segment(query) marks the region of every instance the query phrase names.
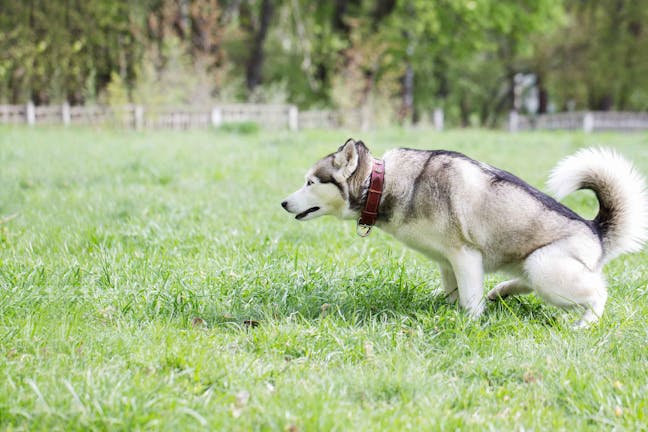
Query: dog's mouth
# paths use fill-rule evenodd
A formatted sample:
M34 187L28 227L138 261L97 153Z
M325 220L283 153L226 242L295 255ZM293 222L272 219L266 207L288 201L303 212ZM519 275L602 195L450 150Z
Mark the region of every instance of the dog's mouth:
M300 220L304 218L309 214L314 212L320 210L320 207L316 206L314 207L312 207L305 211L296 215L295 218L295 219Z

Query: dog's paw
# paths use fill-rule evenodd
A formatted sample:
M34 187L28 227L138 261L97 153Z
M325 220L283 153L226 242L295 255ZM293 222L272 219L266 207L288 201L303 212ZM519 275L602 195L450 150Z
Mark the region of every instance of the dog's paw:
M449 304L453 304L457 302L458 300L458 290L454 290L454 291L445 294L445 301Z
M487 298L492 301L496 301L500 299L504 299L510 296L521 295L531 293L532 289L523 281L519 279L514 279L502 282L495 286L492 290L487 293Z
M497 301L501 299L503 299L507 297L507 295L502 295L500 289L500 288L502 284L499 284L494 288L487 293L487 296L488 300L493 301Z
M587 314L577 321L571 324L571 330L586 330L591 328L595 326L599 322L597 317L593 314Z
M482 300L473 304L464 306L465 309L467 313L471 319L478 319L483 313L485 309L485 305L483 300Z
M571 325L571 329L574 330L585 330L591 327L591 323L588 322L584 320L580 319Z

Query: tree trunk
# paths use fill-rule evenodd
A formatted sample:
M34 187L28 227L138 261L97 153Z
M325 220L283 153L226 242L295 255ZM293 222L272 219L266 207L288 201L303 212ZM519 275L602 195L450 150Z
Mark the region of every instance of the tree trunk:
M396 0L376 0L376 4L372 13L373 18L372 21L372 26L374 30L377 30L381 21L391 14L395 8L396 4Z
M537 74L537 79L536 84L538 91L538 109L537 114L543 114L547 113L548 103L548 91L544 84L544 80L542 74Z
M414 53L414 44L412 32L408 29L404 29L403 32L403 36L407 43L405 54L406 69L402 81L402 100L400 114L400 121L404 122L409 116L414 120L414 72L412 64L412 60ZM408 15L414 18L415 14L411 2L407 4L407 9Z
M460 111L461 127L465 128L466 127L470 126L470 115L471 111L470 104L466 95L462 94L460 101Z
M597 110L604 111L608 111L612 109L614 103L614 99L612 95L610 94L604 94L604 95L598 98L597 100L594 108Z
M262 71L264 60L264 56L263 45L267 35L274 9L272 0L262 0L261 7L261 11L259 28L255 35L252 46L251 54L247 64L246 73L246 82L248 90L251 92L262 82Z
M408 118L413 115L414 95L414 72L411 63L408 62L406 68L405 74L402 79L402 98L400 114L400 118L401 122L405 121Z
M332 24L334 30L348 36L351 29L349 25L343 20L348 11L348 5L358 6L359 2L358 0L335 0L335 6L332 19Z

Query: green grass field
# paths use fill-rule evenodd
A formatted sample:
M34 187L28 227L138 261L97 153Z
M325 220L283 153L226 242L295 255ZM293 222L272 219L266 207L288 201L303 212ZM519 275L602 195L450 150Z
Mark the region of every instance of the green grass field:
M531 296L488 305L484 318L474 322L434 293L441 286L436 265L377 230L364 240L356 236L353 223L324 218L301 224L280 208L280 201L302 183L305 171L316 159L334 150L349 136L349 132L261 132L243 135L221 131L135 132L83 129L33 129L0 127L0 430L532 430L648 430L648 253L620 257L606 268L611 293L603 320L593 328L575 332L569 327L579 313L561 311ZM541 133L517 134L483 131L434 132L393 130L359 135L377 155L394 146L454 149L513 172L540 188L557 160L585 145L615 146L648 174L648 135ZM590 218L597 212L593 195L579 192L566 203ZM493 274L486 279L486 290L505 277Z

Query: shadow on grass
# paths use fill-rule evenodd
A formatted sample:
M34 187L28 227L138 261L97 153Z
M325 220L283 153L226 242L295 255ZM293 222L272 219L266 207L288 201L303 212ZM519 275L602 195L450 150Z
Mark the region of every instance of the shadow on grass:
M296 317L302 320L315 321L326 318L335 318L354 326L363 326L372 323L407 319L415 321L454 320L467 321L468 317L456 303L450 304L440 291L436 280L426 281L416 277L409 278L402 274L385 275L380 272L365 272L351 277L329 278L325 275L287 281L268 286L257 285L250 288L249 284L233 285L220 292L210 291L207 295L200 297L185 291L157 298L148 310L149 318L155 319L165 315L192 323L197 317L209 327L219 326L245 329L259 326L266 322L277 322ZM556 326L556 310L549 307L532 295L487 303L485 313L478 323L489 326L498 322L514 326L532 322L538 325L552 327Z
M441 290L438 273L397 261L387 262L384 266L356 265L354 274L348 274L336 267L312 267L308 265L296 265L291 269L284 267L278 268L268 261L263 269L254 261L236 273L226 269L197 277L180 274L171 268L154 267L133 281L121 280L112 276L114 271L109 262L87 276L88 280L71 281L76 285L96 284L104 300L102 308L110 307L117 314L139 322L168 321L184 323L189 326L196 322L208 327L223 326L249 328L269 322L280 322L297 317L302 320L315 321L326 318L339 320L347 325L357 326L386 321L411 320L432 322L451 318L461 321L467 320L467 316L456 304L449 304ZM507 322L512 324L531 321L537 324L551 326L555 325L555 310L532 296L487 303L487 310L479 323ZM0 270L0 283L24 279ZM48 285L43 281L37 281L36 285ZM487 279L487 286L494 282Z

